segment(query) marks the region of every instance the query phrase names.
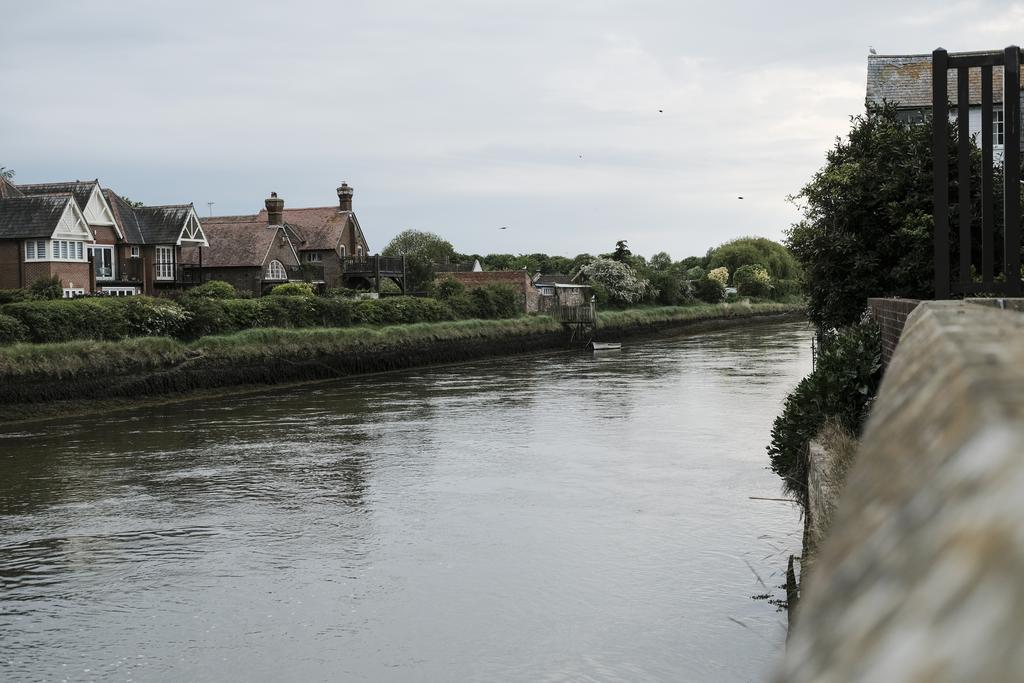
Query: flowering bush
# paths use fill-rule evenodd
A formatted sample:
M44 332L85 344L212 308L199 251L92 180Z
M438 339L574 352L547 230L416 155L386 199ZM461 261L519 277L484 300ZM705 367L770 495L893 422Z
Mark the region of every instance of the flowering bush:
M598 258L581 268L580 274L589 284L594 285L596 291L603 291L607 293L609 303L620 305L626 305L638 303L647 296L656 296L657 292L647 279L640 277L632 268L625 264L608 258Z
M723 287L728 286L729 274L729 270L723 266L721 267L715 268L708 272L706 277L710 279L715 280L721 283Z
M765 297L770 295L772 288L771 278L766 268L759 264L748 264L740 267L735 271L733 279L739 294L744 296Z

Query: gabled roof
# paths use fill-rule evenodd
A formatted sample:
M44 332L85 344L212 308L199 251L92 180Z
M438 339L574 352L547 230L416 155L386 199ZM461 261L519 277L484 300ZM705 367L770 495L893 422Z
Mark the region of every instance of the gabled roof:
M0 176L0 199L12 197L21 197L25 195L12 183L4 177Z
M268 226L266 221L257 221L245 216L200 219L205 234L209 245L202 253L202 266L207 267L262 267L271 248L278 237L283 235L287 240L287 235L282 226ZM189 249L183 252L182 259L184 263L199 264L199 254L197 249ZM239 220L221 220L221 218L233 218Z
M932 54L919 55L868 55L866 100L879 105L884 101L897 104L901 107L932 107ZM980 105L982 100L981 89L981 69L973 68L968 71L970 103ZM1003 103L1003 67L993 67L993 103ZM947 72L947 86L950 101L955 105L958 97L958 79L956 69ZM1024 65L1020 70L1024 76Z
M168 245L178 244L189 217L194 215L194 208L192 204L160 206L150 206L134 207L110 189L104 191L104 195L112 210L115 219L125 236L125 240L130 244Z
M0 239L51 238L73 199L70 194L48 194L48 195L24 197L10 197L0 199Z
M71 194L75 199L80 210L84 212L95 186L99 184L98 179L89 181L72 181L48 183L19 184L18 188L24 195Z
M283 214L284 223L299 237L299 242L295 245L298 250L336 250L342 240L345 229L351 220L360 240L365 243L353 211L340 211L335 205L331 207L323 207L284 209ZM262 209L256 217L266 223L267 219L267 211Z

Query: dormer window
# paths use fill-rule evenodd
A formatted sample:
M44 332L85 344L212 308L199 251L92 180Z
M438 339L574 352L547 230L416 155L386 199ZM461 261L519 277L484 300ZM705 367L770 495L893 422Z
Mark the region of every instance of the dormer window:
M307 252L305 255L306 262L311 263L322 262L322 254L319 252Z

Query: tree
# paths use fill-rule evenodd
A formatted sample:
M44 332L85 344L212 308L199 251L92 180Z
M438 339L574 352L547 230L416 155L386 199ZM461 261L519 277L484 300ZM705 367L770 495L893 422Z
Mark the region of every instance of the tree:
M651 287L648 280L638 275L632 268L625 264L611 259L598 258L581 268L580 275L588 284L595 285L599 290L607 293L609 304L623 306L639 303L650 293Z
M615 249L611 256L612 261L625 262L632 254L628 247L627 240L620 240L616 242Z
M743 237L723 243L712 252L708 267L712 269L723 266L727 268L734 275L741 266L759 264L766 268L771 277L778 280L790 280L799 278L800 267L797 261L785 246L763 237Z
M0 178L8 181L12 181L16 174L15 170L0 165Z
M913 125L899 120L894 105L869 106L864 114L852 118L852 126L847 138L838 139L826 157L826 163L792 200L802 208L803 219L789 229L787 244L804 270L810 319L824 332L858 322L869 296L895 296L926 299L934 297L933 271L932 120ZM949 174L951 187L957 183L958 151L955 126L949 126ZM972 188L980 187L981 156L974 147L970 164ZM958 237L952 236L951 264L958 264ZM980 216L980 199L976 192L972 198L972 216ZM1002 211L995 211L996 232L1001 232ZM1001 187L998 173L993 187ZM981 235L976 226L971 235ZM1002 205L997 191L996 206Z
M435 264L453 260L456 254L453 244L433 233L410 229L400 233L388 243L381 253L386 256L406 256L406 290L414 292L428 291L432 286L436 273Z
M649 267L655 270L663 271L672 268L673 264L671 257L667 252L662 251L652 255L648 262Z

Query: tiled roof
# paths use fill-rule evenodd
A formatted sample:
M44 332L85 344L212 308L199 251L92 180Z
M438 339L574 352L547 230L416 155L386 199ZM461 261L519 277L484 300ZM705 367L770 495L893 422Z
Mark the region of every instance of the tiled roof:
M133 207L113 191L104 189L105 196L122 231L128 244L176 244L192 208L192 204L178 205Z
M151 206L138 207L134 209L136 215L142 226L142 234L147 244L174 244L178 241L192 208L191 204L183 205Z
M0 239L46 238L51 236L56 228L68 204L72 199L71 194L48 194L48 195L25 197L11 197L0 199Z
M866 100L880 105L883 100L905 107L932 107L932 55L868 55ZM969 72L969 91L971 104L981 105L981 70L973 67ZM993 103L1003 102L1003 67L993 67ZM957 101L957 70L947 72L947 87L950 101L955 105ZM1024 65L1021 70L1024 76Z
M24 195L69 194L73 195L80 209L84 212L94 187L99 184L97 179L89 181L73 181L50 183L21 184L17 187Z
M235 221L221 220L226 217L211 219L199 219L210 246L202 251L202 263L204 267L262 266L267 253L282 230L280 226L269 226L266 222L244 217L233 217L240 220ZM182 258L184 263L199 264L198 248L184 249Z
M300 241L295 247L300 250L335 250L341 242L344 230L353 216L351 211L341 211L336 207L317 207L311 208L284 209L283 220L298 236ZM264 209L256 216L264 222L268 219Z

